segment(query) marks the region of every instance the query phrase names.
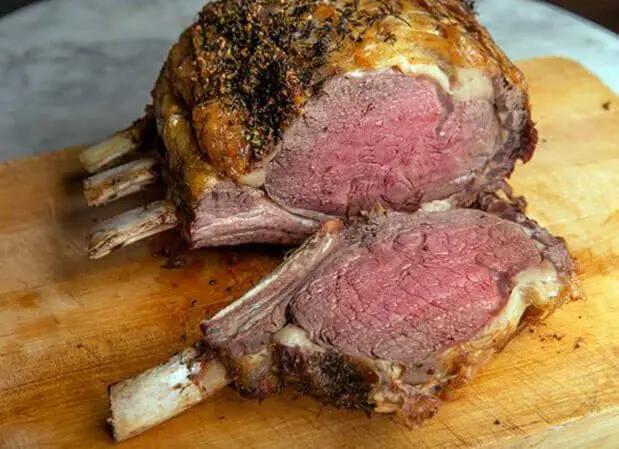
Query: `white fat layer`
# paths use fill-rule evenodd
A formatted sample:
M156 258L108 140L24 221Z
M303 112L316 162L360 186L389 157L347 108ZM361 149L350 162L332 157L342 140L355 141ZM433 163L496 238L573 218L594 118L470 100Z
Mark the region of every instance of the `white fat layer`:
M363 78L367 72L363 70L355 70L347 73L346 74L347 77L356 78Z
M265 182L266 174L266 168L258 168L253 170L247 174L242 176L237 179L239 183L250 187L259 188L263 186Z
M431 202L423 204L421 207L421 211L426 212L441 212L451 210L453 206L449 200L436 200Z
M472 68L460 68L457 72L455 85L453 89L454 98L461 101L474 100L491 100L494 96L494 89L491 81L481 70Z
M527 307L532 306L540 310L548 309L552 302L557 299L564 285L559 278L556 270L550 262L544 261L539 265L526 269L514 277L515 283L507 303L500 313L478 333L470 344L474 346L487 344L487 340L493 338L497 332L510 328L515 330L518 326Z
M211 394L215 392L229 384L231 380L229 379L226 368L219 359L214 359L205 363L200 367L197 363L192 371L197 371L191 375L196 377L192 378L201 388L203 397Z
M297 326L293 325L288 325L278 332L274 337L275 344L276 343L284 346L302 349L305 353L314 352L322 353L326 350L310 341L305 331Z
M427 76L435 80L443 88L445 92L451 93L449 77L441 68L433 64L421 64L411 63L409 59L405 55L399 54L390 58L379 61L375 69L391 69L395 67L404 73L412 75ZM355 71L355 76L359 77L358 71Z
M381 61L377 67L372 70L372 72L379 70L387 70L395 68L406 74L422 76L427 76L435 80L444 90L447 94L453 94L456 101L483 100L489 100L493 98L494 94L494 89L491 81L482 70L471 68L461 68L456 71L455 82L451 83L448 76L441 68L436 65L426 64L417 64L410 62L404 55L398 55L391 58ZM370 72L361 70L357 70L346 73L346 77L361 78Z

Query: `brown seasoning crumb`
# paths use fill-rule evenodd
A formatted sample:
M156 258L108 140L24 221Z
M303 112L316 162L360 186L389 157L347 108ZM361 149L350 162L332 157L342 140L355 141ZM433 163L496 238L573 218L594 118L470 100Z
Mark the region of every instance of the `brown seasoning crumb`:
M166 260L166 261L162 266L162 268L167 269L179 269L184 267L186 263L185 259L181 258L179 258L173 257L175 258L170 258Z
M584 343L584 339L582 337L578 337L575 342L574 345L574 350L576 350L580 348L583 344Z

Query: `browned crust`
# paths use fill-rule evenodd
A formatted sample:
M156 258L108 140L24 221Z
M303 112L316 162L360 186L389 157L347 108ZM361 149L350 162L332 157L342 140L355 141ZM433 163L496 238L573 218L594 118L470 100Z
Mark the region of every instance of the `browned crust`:
M521 135L522 142L518 151L517 158L522 160L523 163L530 161L536 149L539 137L538 132L533 121L532 122L531 115L530 104L527 93L525 96L527 107L527 117L525 125Z
M373 404L369 403L368 398L373 384L371 371L366 371L359 367L354 367L335 351L328 350L323 353L317 353L309 354L292 347L277 345L274 350L280 376L286 384L292 386L301 393L312 395L327 404L340 408L357 409L369 412L373 410Z

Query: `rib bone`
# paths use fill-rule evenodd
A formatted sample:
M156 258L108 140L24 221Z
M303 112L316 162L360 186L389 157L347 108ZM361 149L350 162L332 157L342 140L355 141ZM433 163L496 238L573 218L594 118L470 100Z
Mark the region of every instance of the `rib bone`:
M132 129L129 128L117 133L100 143L85 149L80 155L80 159L85 169L90 173L95 173L106 167L110 166L113 162L134 151L140 146L140 142L136 142L133 137Z
M116 133L104 141L98 144L85 149L80 155L80 159L85 169L90 173L95 173L114 164L125 156L143 147L148 148L153 142L153 137L155 134L155 123L152 109L148 108L144 117L137 120L127 128Z
M122 441L137 435L161 423L199 403L227 385L230 381L222 362L205 354L198 345L184 350L163 364L144 372L133 378L122 381L109 387L111 415L108 421L113 431L113 435L116 441Z
M89 258L97 259L103 257L112 251L148 237L176 227L178 223L175 205L168 201L156 201L145 206L130 210L98 224L93 230L87 241Z
M150 185L156 182L158 178L158 174L155 168L157 161L152 158L145 158L129 162L120 166L109 169L88 178L84 180L84 192L88 206L100 206L115 200L143 190Z

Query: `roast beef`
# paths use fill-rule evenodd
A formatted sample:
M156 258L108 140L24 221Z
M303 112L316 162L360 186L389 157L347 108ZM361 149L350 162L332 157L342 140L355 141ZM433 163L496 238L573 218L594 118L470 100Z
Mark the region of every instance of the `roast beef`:
M193 25L185 31L171 51L153 91L153 104L145 119L105 143L86 150L82 158L91 172L113 164L137 147L155 147L171 201L176 209L176 221L192 247L258 242L299 244L324 220L357 215L376 206L409 213L432 201L441 201L444 207L467 206L480 191L493 191L510 175L517 160L529 160L537 140L523 76L496 46L467 3L457 0L417 0L279 1L220 0L206 5ZM138 190L155 181L151 171L145 175L132 165L102 175L86 185L88 201L95 205ZM115 227L136 212L96 228L89 248L93 258L105 255L114 247L124 245L125 235ZM152 222L171 222L170 217L152 216Z
M230 381L245 396L264 398L287 384L335 406L394 414L411 426L433 416L449 391L469 381L478 369L516 334L523 320L543 318L568 299L577 296L573 264L562 239L553 236L513 206L493 196L484 196L478 205L484 209L456 209L434 212L421 211L414 214L386 212L349 220L345 226L340 220L324 222L318 232L255 288L202 324L205 341L167 364L111 387L112 424L117 439L128 438L198 402ZM171 387L171 377L188 391L182 398ZM158 410L153 415L145 409Z

